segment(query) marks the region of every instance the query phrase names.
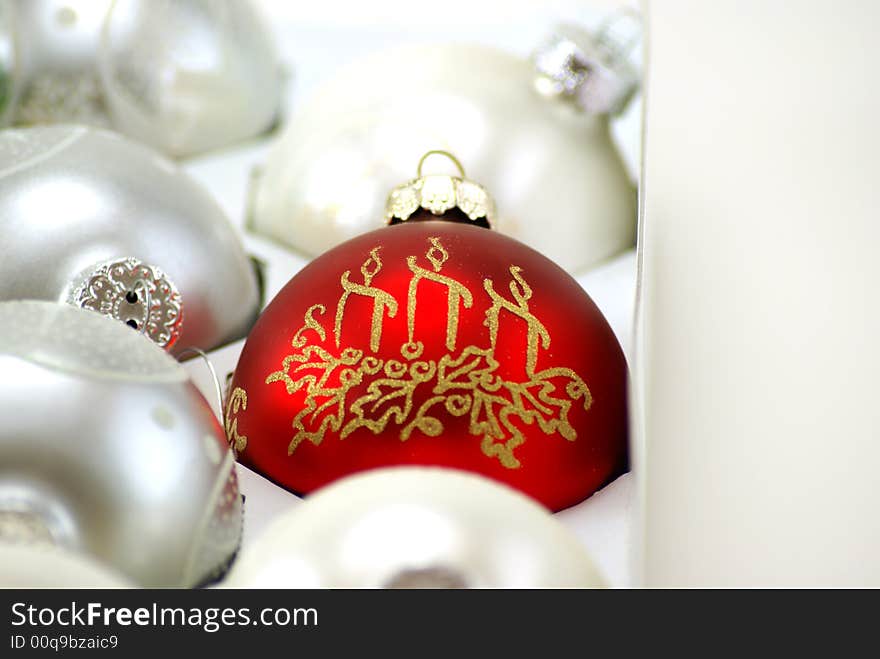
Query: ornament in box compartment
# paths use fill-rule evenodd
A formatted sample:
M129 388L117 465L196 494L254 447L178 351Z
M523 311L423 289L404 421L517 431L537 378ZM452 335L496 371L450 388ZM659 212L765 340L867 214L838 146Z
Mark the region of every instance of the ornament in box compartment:
M236 368L227 399L227 432L243 463L296 493L308 493L342 476L371 468L408 464L453 467L476 472L511 485L556 510L576 504L624 470L627 450L626 362L620 347L605 318L579 284L556 264L524 244L487 228L496 212L486 189L461 175L420 174L391 192L385 217L393 225L359 236L318 257L291 279L267 307L249 335Z
M221 428L209 406L178 363L151 342L114 321L94 313L59 303L27 301L0 303L0 416L4 421L0 431L0 541L21 544L52 545L83 553L143 586L193 586L219 576L240 544L242 512L233 458Z
M604 581L579 541L543 508L513 490L472 474L437 468L397 467L349 477L315 493L299 506L278 518L254 543L245 548L223 585L230 587L333 588L472 588L601 587Z
M612 86L614 67L606 67L608 82L580 96L582 105L555 102L535 90L535 79L546 80L548 64L538 74L528 60L485 46L443 43L400 47L363 58L325 83L290 119L282 137L271 152L255 187L250 222L252 229L310 255L318 255L334 245L380 226L386 191L409 175L412 162L428 149L441 148L461 156L476 179L490 187L499 205L497 229L526 243L571 272L582 270L633 244L635 235L635 193L609 134L609 114L634 81ZM595 100L594 105L583 105L583 99Z
M8 52L5 69L11 80L10 114L14 123L25 125L74 122L113 128L178 158L227 145L263 132L276 120L280 98L280 66L270 32L249 0L22 0L4 4L2 20L7 27Z
M148 148L111 132L78 126L59 125L0 131L0 300L25 299L64 300L114 317L152 338L163 348L195 346L207 350L244 335L255 317L261 303L254 269L234 228L211 196L174 164Z

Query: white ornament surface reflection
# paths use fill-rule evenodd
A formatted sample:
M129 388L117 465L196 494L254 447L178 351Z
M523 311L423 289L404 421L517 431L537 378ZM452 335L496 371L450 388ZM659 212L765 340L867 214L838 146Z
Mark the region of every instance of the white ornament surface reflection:
M238 141L265 131L275 120L280 101L281 73L271 35L250 3L239 0L116 0L102 32L98 61L98 67L108 113L117 129L174 156L184 156Z
M245 334L256 314L260 303L256 275L237 234L212 197L171 162L147 148L110 132L77 126L57 125L0 131L0 300L27 299L64 300L108 262L127 261L130 257L164 274L146 277L156 287L152 299L159 307L137 314L141 299L126 307L126 313L113 313L121 320L155 325L148 335L169 346L180 332L176 347L211 349ZM133 286L127 293L145 292L142 286ZM170 284L168 294L161 293L162 283ZM184 324L177 323L181 306ZM170 293L175 287L180 300Z
M182 367L150 341L109 318L61 303L35 302L0 302L0 417L4 420L0 430L0 543L51 546L81 553L143 586L193 586L216 577L225 568L240 543L242 510L233 459L220 425Z
M133 582L84 554L49 546L18 545L0 542L0 588L129 588L134 586Z
M270 154L256 188L250 222L252 229L312 256L351 237L382 225L386 195L393 187L412 176L412 165L424 152L442 148L468 164L468 176L486 186L497 203L497 229L528 243L570 271L579 271L632 245L635 234L635 193L611 141L606 115L587 116L539 95L533 88L534 69L529 62L495 49L475 45L439 44L406 46L362 58L322 86L291 119L282 138ZM453 173L426 169L426 173Z
M258 134L272 126L280 105L281 69L271 33L249 0L19 0L5 4L0 17L0 60L11 81L10 108L6 118L19 125L73 122L115 129L179 158L220 147Z
M224 585L231 587L332 588L391 587L490 587L513 588L552 587L601 587L604 582L580 543L552 514L518 492L479 476L453 470L422 467L400 467L370 471L341 480L310 495L304 502L276 519L262 535L245 548Z

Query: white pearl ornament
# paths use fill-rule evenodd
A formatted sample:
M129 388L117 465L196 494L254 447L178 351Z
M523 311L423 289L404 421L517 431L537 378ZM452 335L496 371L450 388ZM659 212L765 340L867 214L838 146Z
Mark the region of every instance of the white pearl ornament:
M430 149L455 153L468 167L468 176L491 190L497 205L497 229L525 242L572 272L582 270L632 245L635 234L635 194L610 138L608 115L587 115L539 94L534 89L535 70L528 61L495 49L474 44L408 45L362 58L322 86L292 117L282 137L270 154L255 189L250 221L252 229L309 255L317 255L345 240L383 225L386 196L393 187L411 176L412 163ZM424 169L429 174L436 165L429 160Z
M301 505L276 519L260 537L244 550L223 585L231 587L329 588L458 587L530 588L535 587L601 587L603 580L578 540L547 511L522 494L480 476L447 469L420 467L398 467L371 471L343 479L310 495Z

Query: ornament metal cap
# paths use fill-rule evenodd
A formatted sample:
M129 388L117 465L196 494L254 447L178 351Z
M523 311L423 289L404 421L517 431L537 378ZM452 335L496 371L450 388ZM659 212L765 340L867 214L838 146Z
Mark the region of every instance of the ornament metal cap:
M495 223L495 208L494 201L484 187L466 178L464 169L459 160L449 152L441 150L432 150L425 153L419 161L416 178L393 189L387 198L385 216L388 225L407 221L418 209L424 209L438 216L456 208L466 215L472 223L479 224L482 219L490 229ZM442 155L449 159L457 168L459 176L436 174L422 175L422 168L426 159L432 155Z
M532 58L536 73L535 87L541 95L569 102L577 109L588 114L615 114L622 111L639 86L639 73L630 60L630 54L641 41L642 29L640 16L630 10L614 13L592 32L569 24L558 25L552 36L536 50Z
M170 350L179 337L183 319L183 304L182 297L174 283L158 268L130 256L95 264L77 277L67 291L66 301L74 306L94 311L116 319L137 330L165 350Z

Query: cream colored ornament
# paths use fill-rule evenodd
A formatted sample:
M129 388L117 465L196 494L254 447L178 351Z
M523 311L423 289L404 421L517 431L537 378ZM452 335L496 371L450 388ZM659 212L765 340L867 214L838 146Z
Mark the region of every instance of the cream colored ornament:
M455 153L468 167L468 175L492 190L497 204L497 229L529 244L570 271L579 271L633 244L635 232L635 193L610 139L608 114L587 114L541 95L534 88L535 72L531 62L489 47L455 44L408 45L361 59L323 85L292 117L284 135L271 152L254 191L250 222L252 229L313 256L349 238L382 225L387 191L411 176L412 164L426 151L439 149ZM424 173L450 173L428 160Z
M274 122L280 103L280 65L270 34L249 0L19 0L4 5L4 17L9 14L13 26L16 56L13 122L25 125L72 122L111 127L175 156L186 156L222 146L261 133Z
M600 587L604 583L580 542L547 511L518 492L479 476L452 470L422 467L398 467L367 472L341 480L307 497L304 503L276 519L240 556L224 585L231 587L429 588L498 587Z
M166 348L197 347L208 350L244 335L257 313L260 302L256 277L241 241L215 201L180 169L151 150L113 133L77 126L57 125L2 131L0 141L0 300L37 299L66 301L118 318Z
M0 453L0 542L30 545L53 545L87 555L144 586L193 586L216 577L225 568L240 543L242 510L233 458L220 425L182 367L154 344L118 323L94 313L58 303L29 301L0 303Z

